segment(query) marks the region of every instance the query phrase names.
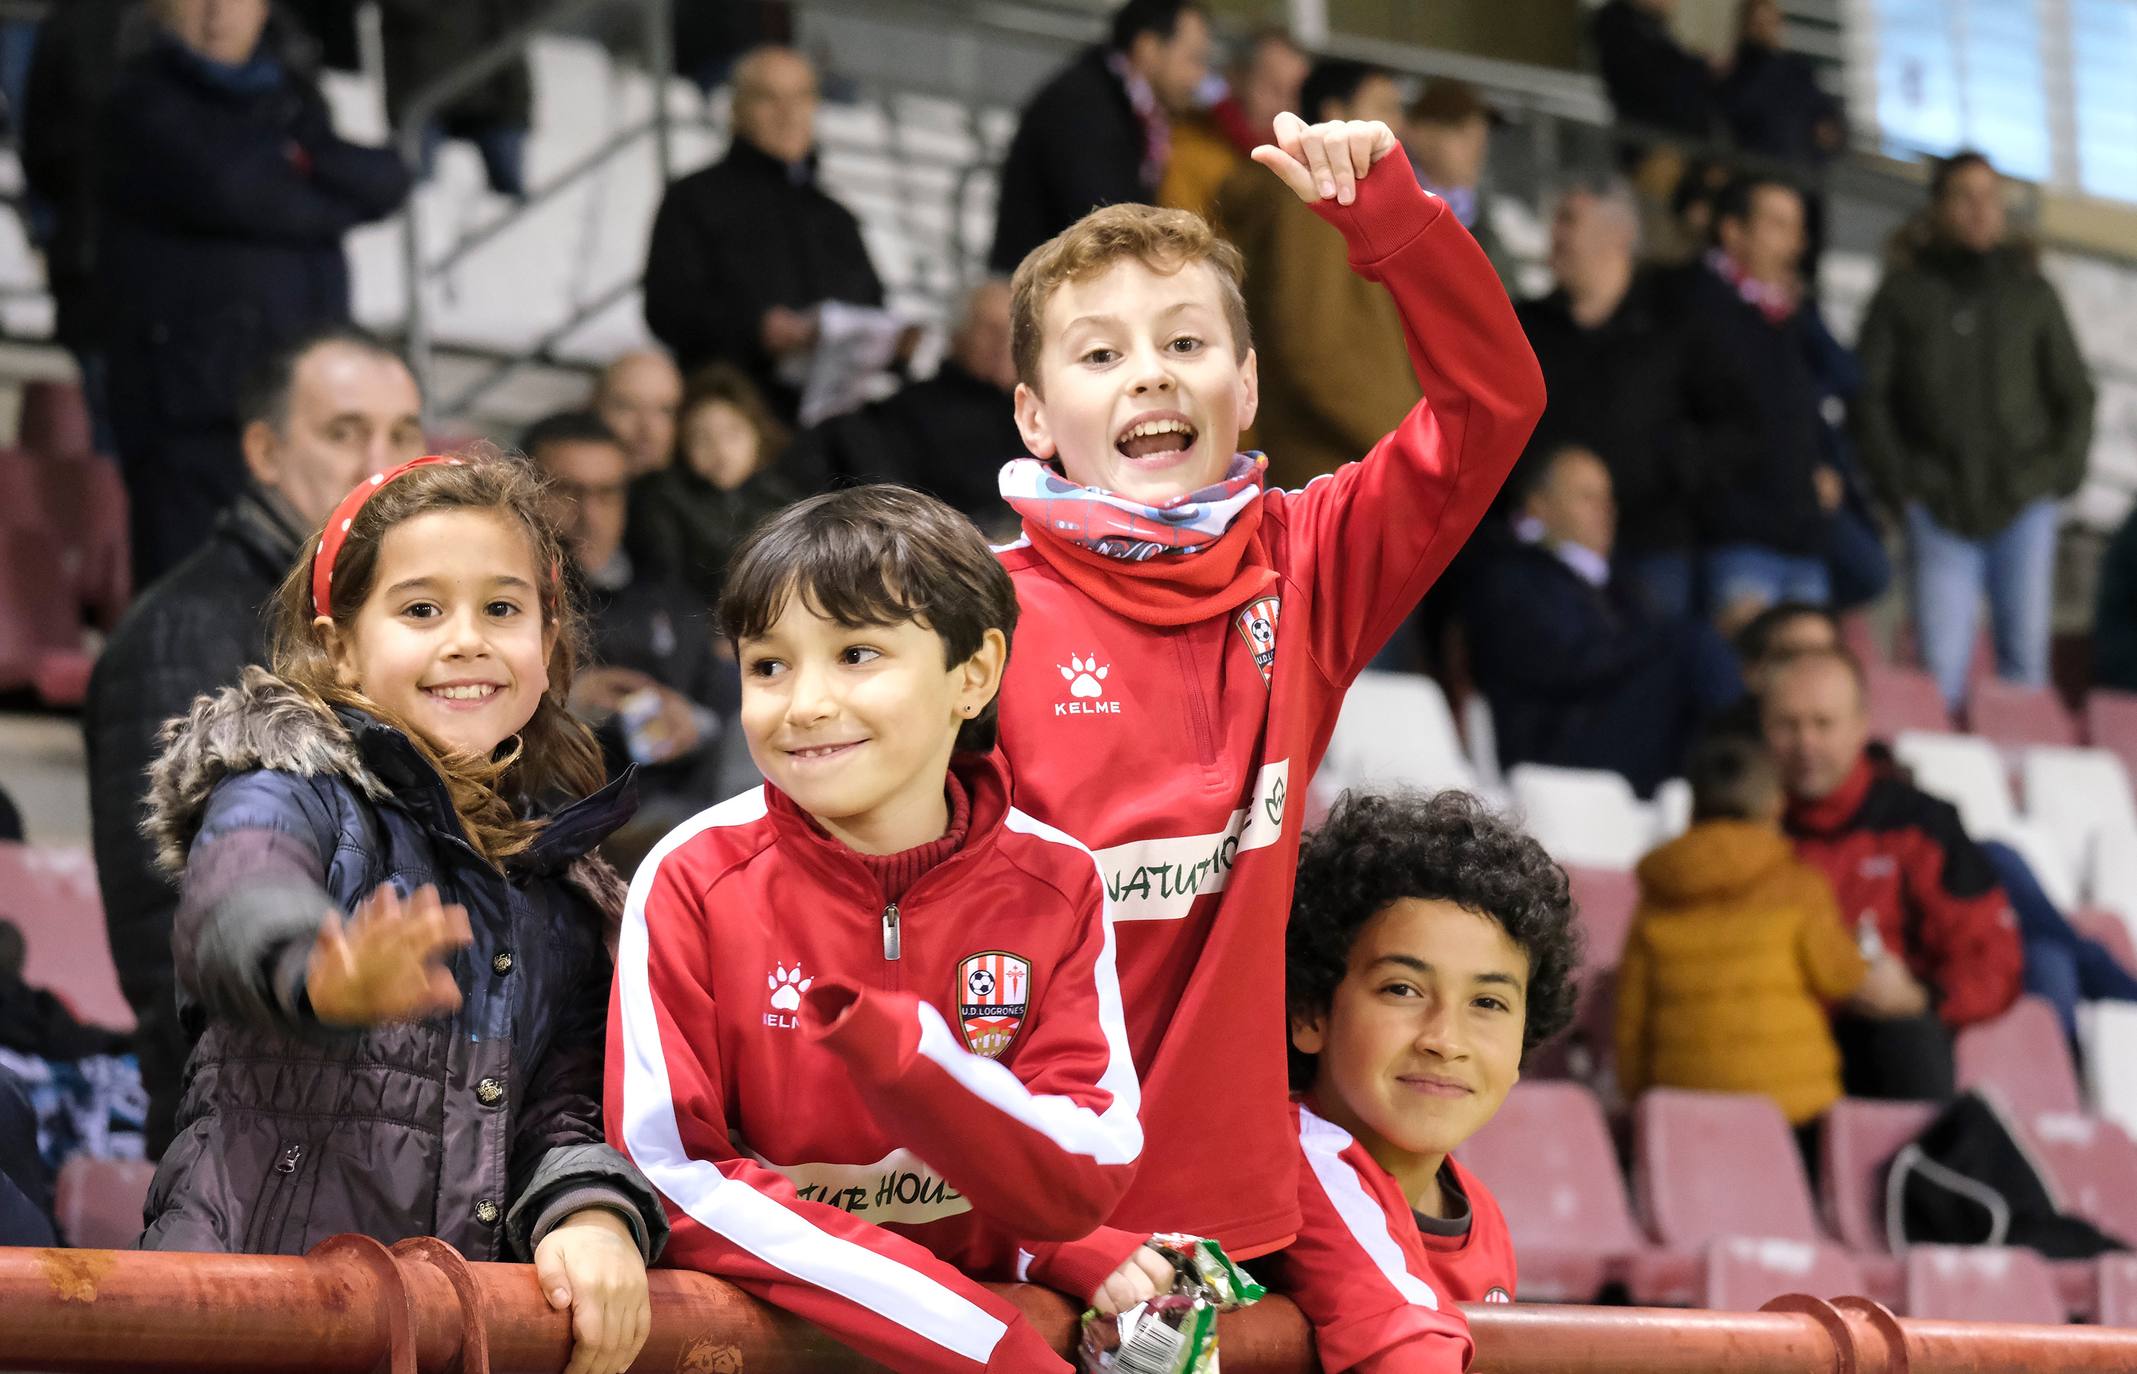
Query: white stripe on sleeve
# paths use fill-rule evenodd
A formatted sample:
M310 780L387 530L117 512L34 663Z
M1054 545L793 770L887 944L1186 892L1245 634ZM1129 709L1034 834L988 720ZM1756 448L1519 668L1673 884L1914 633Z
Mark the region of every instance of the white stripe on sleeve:
M1441 1305L1432 1287L1407 1269L1398 1240L1389 1229L1388 1215L1361 1182L1354 1167L1340 1156L1354 1139L1343 1129L1322 1119L1302 1106L1299 1113L1302 1148L1314 1175L1351 1236L1388 1281L1407 1302L1437 1311Z
M727 1178L714 1163L690 1157L682 1141L649 980L649 935L644 908L660 865L677 849L710 828L747 824L766 814L761 789L709 809L678 828L655 847L635 876L622 920L616 964L624 1070L623 1125L625 1150L662 1193L698 1222L770 1266L852 1302L973 1363L985 1365L1007 1329L1004 1323L960 1294L885 1255L826 1232L748 1184Z

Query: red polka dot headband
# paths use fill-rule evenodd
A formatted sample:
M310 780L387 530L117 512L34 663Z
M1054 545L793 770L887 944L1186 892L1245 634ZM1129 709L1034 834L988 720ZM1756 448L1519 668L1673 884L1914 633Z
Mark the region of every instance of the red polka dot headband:
M342 499L325 524L320 542L313 559L312 594L315 616L331 617L330 593L333 568L357 514L369 498L387 483L412 470L429 465L465 465L460 458L442 455L426 455L373 475L361 482Z

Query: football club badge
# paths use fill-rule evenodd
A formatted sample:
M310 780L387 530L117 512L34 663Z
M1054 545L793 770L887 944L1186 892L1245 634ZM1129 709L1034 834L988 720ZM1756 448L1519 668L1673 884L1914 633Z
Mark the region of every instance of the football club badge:
M1272 595L1255 600L1240 611L1235 623L1247 643L1266 687L1270 685L1275 654L1281 598Z
M1008 952L990 951L966 957L958 966L956 998L959 1008L962 1033L971 1052L995 1059L1008 1050L1019 1032L1028 1009L1030 970L1029 961Z

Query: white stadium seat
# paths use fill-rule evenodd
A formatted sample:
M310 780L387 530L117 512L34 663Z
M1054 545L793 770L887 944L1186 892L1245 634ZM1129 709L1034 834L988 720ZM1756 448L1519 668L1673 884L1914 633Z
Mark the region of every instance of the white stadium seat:
M1912 730L1900 733L1894 743L1895 756L1910 770L1917 786L1957 807L1968 833L1977 840L2006 838L2017 818L2003 757L1995 745L1982 737Z
M1354 682L1345 697L1338 723L1313 786L1329 802L1346 788L1398 784L1430 791L1449 788L1477 791L1479 779L1464 754L1452 713L1440 686L1430 678L1414 673L1364 672Z
M1631 869L1652 846L1655 829L1654 811L1638 801L1625 778L1610 772L1520 764L1508 772L1513 801L1527 829L1559 863L1605 869Z
M2126 1132L2137 1135L2137 1004L2114 1001L2102 1001L2080 1004L2079 1022L2084 1084L2093 1112L2112 1120Z
M2074 872L2083 873L2089 869L2099 835L2137 833L2137 802L2133 802L2130 780L2120 759L2105 749L2041 746L2025 750L2021 762L2022 795L2027 819L2045 828Z

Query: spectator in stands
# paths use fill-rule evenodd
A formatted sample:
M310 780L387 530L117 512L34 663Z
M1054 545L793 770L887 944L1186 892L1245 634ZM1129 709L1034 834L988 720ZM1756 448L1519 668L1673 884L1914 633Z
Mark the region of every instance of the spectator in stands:
M2126 692L2137 692L2137 506L2131 512L2110 541L2099 566L2093 629L2093 675L2096 685Z
M679 580L639 570L626 549L631 460L620 440L595 414L564 412L546 417L528 430L521 447L548 480L554 518L563 533L573 580L588 622L587 664L575 675L569 706L600 738L614 774L625 764L639 764L640 811L603 847L625 872L667 831L721 796L718 789L719 743L739 701L734 666L715 657L710 605Z
M1483 188L1491 128L1500 117L1470 84L1450 79L1435 79L1408 108L1402 130L1403 141L1423 186L1444 200L1488 255L1503 281L1509 281L1512 262L1493 225Z
M1527 762L1618 771L1644 796L1677 772L1700 723L1741 696L1741 680L1726 648L1706 622L1652 611L1635 589L1610 574L1616 518L1608 469L1590 450L1567 444L1526 477L1530 483L1515 534L1481 548L1462 589L1461 608L1478 685L1491 704L1500 756L1505 765Z
M817 74L807 57L787 47L755 49L736 64L733 80L734 141L725 159L672 183L662 199L651 235L644 285L646 323L689 375L708 363L723 362L747 375L781 417L790 421L799 408L801 388L787 378L813 353L819 333L818 307L827 302L880 308L885 295L854 215L818 186L815 141Z
M1088 50L1039 89L1025 108L1001 170L996 232L989 258L990 270L1007 278L1029 252L1097 206L1150 201L1157 196L1168 158L1171 119L1188 112L1208 73L1211 35L1204 9L1196 0L1127 0L1114 13L1108 43Z
M89 688L84 724L92 799L92 836L109 940L120 981L139 1022L138 1053L149 1098L148 1139L152 1156L169 1142L188 1041L176 1025L170 931L179 894L155 866L151 846L139 831L147 768L155 756L157 730L201 695L233 682L242 666L265 661L268 639L262 612L307 539L363 474L385 470L422 453L421 398L415 380L398 357L370 338L345 326L311 334L271 356L240 392L241 458L250 480L213 523L204 544L134 602L99 656Z
M1950 1032L1998 1015L2019 995L2023 955L2013 912L1979 846L1966 834L1954 807L1919 790L1871 755L1865 681L1860 665L1844 651L1799 654L1773 668L1761 703L1763 728L1791 797L1785 824L1802 858L1826 874L1864 952L1890 951L1907 967L1910 987L1897 989L1892 1009L1915 1014L1872 1020L1841 1015L1835 1022L1849 1095L1925 1099L1951 1095Z
M380 0L387 110L397 129L407 121L409 101L505 35L530 14L527 0ZM422 167L428 177L438 148L448 138L472 142L481 154L491 190L514 198L525 196L524 155L531 119L531 74L524 54L511 59L473 89L456 98L424 122Z
M1554 211L1548 260L1556 285L1551 293L1517 309L1546 380L1550 400L1527 450L1533 462L1572 442L1592 450L1607 464L1621 517L1618 542L1621 571L1662 615L1690 615L1697 611L1694 555L1699 536L1700 474L1746 443L1751 407L1748 384L1720 353L1695 337L1680 305L1674 278L1638 267L1639 211L1630 188L1615 180L1567 190ZM1517 499L1517 490L1504 490L1502 509Z
M108 338L110 415L132 512L134 579L143 586L171 568L209 535L217 514L245 488L237 412L239 382L263 357L314 328L348 320L350 283L341 239L348 229L394 212L408 193L409 175L393 152L354 145L336 136L324 101L265 0L157 0L158 32L149 50L128 65L112 93L101 134L102 195L97 266Z
M1670 26L1678 0L1609 0L1593 15L1591 33L1604 84L1618 122L1635 126L1639 134L1673 135L1697 143L1711 138L1716 114L1715 79L1709 62L1680 45Z
M1361 457L1408 413L1422 395L1412 369L1396 307L1384 287L1351 271L1343 236L1266 170L1249 162L1219 192L1217 229L1238 248L1246 260L1245 302L1261 366L1260 404L1247 443L1268 453L1270 481L1292 489ZM1305 119L1378 121L1401 127L1401 92L1388 70L1345 59L1317 62L1300 93Z
M1565 875L1538 843L1466 793L1348 794L1304 844L1288 929L1286 972L1292 1080L1301 1154L1299 1201L1308 1223L1301 1239L1272 1260L1279 1290L1294 1298L1312 1325L1324 1368L1386 1371L1462 1368L1469 1333L1448 1323L1455 1303L1515 1301L1515 1257L1507 1224L1488 1188L1451 1155L1491 1120L1515 1082L1525 1054L1561 1031L1573 1017L1581 942Z
M2008 843L1993 841L1981 845L2016 915L2024 950L2024 992L2044 999L2055 1008L2073 1048L2078 1044L2077 1012L2079 1003L2107 999L2137 1002L2137 974L2123 966L2106 946L2079 933L2046 893L2026 859Z
M933 378L904 387L890 397L822 423L801 435L781 463L797 480L817 484L828 481L894 482L923 489L951 504L986 529L1007 533L1015 524L999 495L998 474L1001 463L1024 454L1023 442L1016 427L1013 401L1017 378L1010 340L1010 293L1007 281L992 277L968 293L946 360Z
M1964 151L1938 164L1932 176L1929 215L1895 234L1884 279L1869 307L1857 342L1866 380L1854 415L1864 467L1883 494L1904 509L1911 554L1917 642L1948 703L1964 698L1982 593L1989 597L1999 677L2037 686L2047 685L2058 501L2076 492L2085 475L2095 399L2092 377L2052 284L2042 272L2033 246L2008 234L2002 183L1986 156Z
M779 464L791 438L746 376L732 368L715 364L692 375L679 412L678 461L637 481L632 490L629 521L631 554L652 574L680 579L707 608L717 603L729 559L740 542L763 518L803 494Z
M1893 572L1882 525L1847 419L1863 384L1859 357L1835 337L1814 300L1806 298L1801 308L1813 374L1820 390L1821 465L1832 472L1839 482L1838 501L1826 514L1823 552L1829 580L1829 603L1837 610L1851 610L1876 600L1889 586ZM1816 475L1821 485L1821 505L1830 494ZM1805 279L1813 270L1806 264ZM1815 201L1806 200L1807 211Z
M674 457L677 417L684 391L683 377L671 358L659 349L630 350L613 361L600 373L590 405L629 453L634 478L669 466Z
M1913 979L1889 954L1874 968L1859 949L1823 873L1797 858L1780 826L1786 799L1777 764L1761 740L1734 735L1711 738L1695 750L1688 771L1693 793L1692 828L1644 858L1637 869L1642 897L1618 968L1616 1073L1627 1101L1651 1086L1763 1094L1773 1099L1798 1132L1807 1163L1816 1168L1815 1125L1842 1094L1841 1063L1827 1009L1845 1002L1865 1016L1908 1011Z
M1758 174L1732 181L1715 206L1715 243L1689 284L1686 303L1702 346L1720 350L1748 384L1748 441L1708 457L1701 475L1701 573L1709 612L1727 631L1784 599L1824 603L1831 588L1824 557L1826 520L1840 509L1845 494L1842 476L1825 464L1821 382L1816 373L1797 268L1803 246L1803 199L1793 187Z
M1206 218L1213 217L1216 194L1225 180L1245 162L1255 146L1271 141L1275 114L1297 108L1302 85L1312 61L1283 28L1264 28L1251 35L1228 76L1228 93L1206 111L1198 111L1172 121L1169 156L1156 203L1190 211Z
M1738 22L1738 40L1728 68L1718 87L1719 104L1735 145L1745 151L1807 169L1823 162L1844 146L1847 131L1839 102L1820 87L1810 61L1784 47L1784 13L1778 0L1740 0Z

